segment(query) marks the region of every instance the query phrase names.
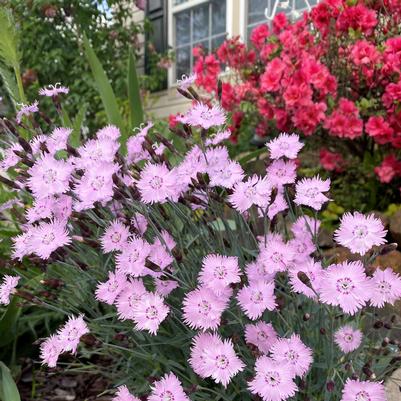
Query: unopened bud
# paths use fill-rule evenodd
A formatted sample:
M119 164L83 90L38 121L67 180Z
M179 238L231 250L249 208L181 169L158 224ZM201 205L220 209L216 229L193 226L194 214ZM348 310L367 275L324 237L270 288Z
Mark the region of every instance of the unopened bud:
M335 388L335 383L332 381L328 381L326 384L326 388L328 392L333 392Z
M304 272L300 271L297 274L298 279L302 282L302 283L310 288L312 288L312 285L310 279Z
M373 326L375 329L379 329L383 327L384 325L382 321L376 321Z
M311 317L309 313L305 313L303 316L303 320L306 321L308 321L310 318Z

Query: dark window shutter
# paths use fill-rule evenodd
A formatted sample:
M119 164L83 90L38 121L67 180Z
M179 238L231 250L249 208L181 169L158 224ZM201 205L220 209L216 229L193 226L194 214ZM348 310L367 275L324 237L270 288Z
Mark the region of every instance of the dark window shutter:
M158 54L163 54L167 52L168 48L167 37L168 39L167 22L167 0L147 0L146 16L150 25L150 30L146 36L145 59L145 74L151 74L158 77L158 81L150 90L155 91L162 90L167 88L167 71L158 67L154 56L149 50L148 46L150 43Z

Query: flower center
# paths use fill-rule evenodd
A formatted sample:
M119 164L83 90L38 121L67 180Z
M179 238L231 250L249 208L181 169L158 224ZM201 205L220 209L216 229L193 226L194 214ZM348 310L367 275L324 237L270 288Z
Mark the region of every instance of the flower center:
M214 277L218 279L223 279L227 276L227 272L225 267L223 266L217 266L214 271Z
M111 240L114 244L118 243L121 239L121 234L117 232L114 232L111 236Z
M202 300L202 301L198 303L198 307L199 313L204 315L208 315L211 309L211 307L210 303L205 300Z
M379 290L382 294L389 294L391 292L391 288L392 288L390 283L385 281L380 281L377 286Z
M168 391L164 391L161 395L161 401L174 401L175 398L172 392Z
M371 401L371 398L369 394L365 391L361 391L357 393L355 397L355 401Z
M280 145L280 149L285 150L289 149L289 144L286 142L282 142Z
M216 365L216 366L221 369L225 369L228 367L229 363L229 362L228 358L224 355L219 355L215 357Z
M255 187L251 186L252 187L247 188L245 192L245 196L248 198L254 197L256 195L256 191Z
M101 190L105 182L104 177L100 176L98 176L92 181L91 185L93 190L96 191L97 191Z
M108 287L108 291L110 292L114 292L116 291L118 287L118 283L115 281L111 281L110 283L109 281Z
M135 250L131 252L128 259L129 263L133 263L137 261L139 257L139 253L138 250Z
M271 260L276 263L278 263L282 261L283 257L283 255L282 254L278 252L274 252L271 257Z
M49 169L43 174L43 178L46 184L51 184L55 182L57 177L57 173L55 170L51 169Z
M259 331L257 334L257 339L260 341L264 341L268 338L267 334L263 331Z
M160 189L163 183L163 179L160 177L153 177L150 181L150 185L152 188L156 190Z
M42 243L45 243L43 244L48 245L54 241L55 237L54 233L50 232L50 233L45 234L42 239Z
M256 304L261 304L259 303L263 302L263 295L261 291L253 291L251 295L251 300Z
M310 188L308 188L305 192L305 196L309 198L314 198L318 195L319 191L318 188L314 187Z
M157 318L158 314L157 308L154 306L148 306L150 307L146 308L145 314L147 319L153 320Z
M290 350L285 353L285 355L286 359L291 362L294 362L298 360L298 355L295 351L291 350Z
M74 341L76 338L78 334L78 330L76 328L72 328L72 329L68 331L68 333L67 337L68 341Z
M266 383L270 386L273 387L275 387L279 385L280 383L280 376L278 372L274 371L271 371L266 373L264 378Z
M337 279L337 284L336 286L338 291L343 294L347 294L346 295L350 293L354 287L352 280L349 278L345 277L338 280Z
M344 335L344 341L348 343L351 343L353 340L353 335L350 333L348 333Z
M368 233L367 227L364 225L358 225L360 226L356 226L352 232L354 236L355 237L360 238L360 239L365 237Z

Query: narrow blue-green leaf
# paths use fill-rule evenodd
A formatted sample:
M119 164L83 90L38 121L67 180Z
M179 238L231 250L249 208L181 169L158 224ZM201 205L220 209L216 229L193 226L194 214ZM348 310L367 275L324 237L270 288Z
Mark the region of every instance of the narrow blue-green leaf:
M17 84L15 78L9 69L5 66L1 64L0 65L0 77L2 81L4 87L8 93L10 99L15 109L17 103L21 101L19 97L18 89Z
M18 298L14 296L8 306L6 310L0 320L0 348L12 342L14 338L15 333L16 323L21 312L21 308L17 304Z
M118 126L123 133L124 131L124 124L118 107L117 100L107 76L99 60L91 46L87 37L84 33L83 40L85 51L94 79L108 118L109 123Z
M140 91L138 79L137 75L136 64L134 56L130 50L128 61L128 95L130 111L130 128L132 129L139 126L143 121L144 119L142 103L140 95Z
M238 161L242 166L249 162L250 161L267 152L267 150L266 148L262 148L254 151L239 159Z
M84 104L79 111L74 121L73 127L73 131L70 136L69 141L71 146L75 148L79 147L80 146L81 138L81 130L87 109L87 104Z
M0 399L3 401L21 401L20 395L16 385L7 366L2 362L0 362Z

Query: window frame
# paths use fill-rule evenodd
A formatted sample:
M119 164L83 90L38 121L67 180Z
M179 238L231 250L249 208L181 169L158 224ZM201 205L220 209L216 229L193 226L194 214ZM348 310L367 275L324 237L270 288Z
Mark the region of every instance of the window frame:
M180 12L209 2L211 0L189 0L181 4L174 5L174 0L168 0L168 18L167 22L168 28L168 42L170 47L174 50L176 49L175 26L174 15ZM225 32L228 37L232 36L232 30L233 6L234 0L226 0L226 32ZM176 73L176 63L172 63L172 65L168 71L168 88L174 88L177 86ZM244 0L239 1L244 2Z
M253 28L263 23L262 21L259 23L248 24L248 10L249 0L240 0L240 6L241 8L240 13L244 16L241 20L240 28L241 30L241 37L245 44L248 40L248 29L251 24ZM318 4L322 0L316 0L316 4L310 5L309 0L305 0L306 6L301 12L299 17L302 17L302 12L312 8ZM296 0L287 0L291 5L288 12L294 11L295 4ZM266 23L271 24L272 18L266 18ZM273 10L271 11L273 13L275 0L271 0L272 2ZM286 1L280 1L283 3Z

